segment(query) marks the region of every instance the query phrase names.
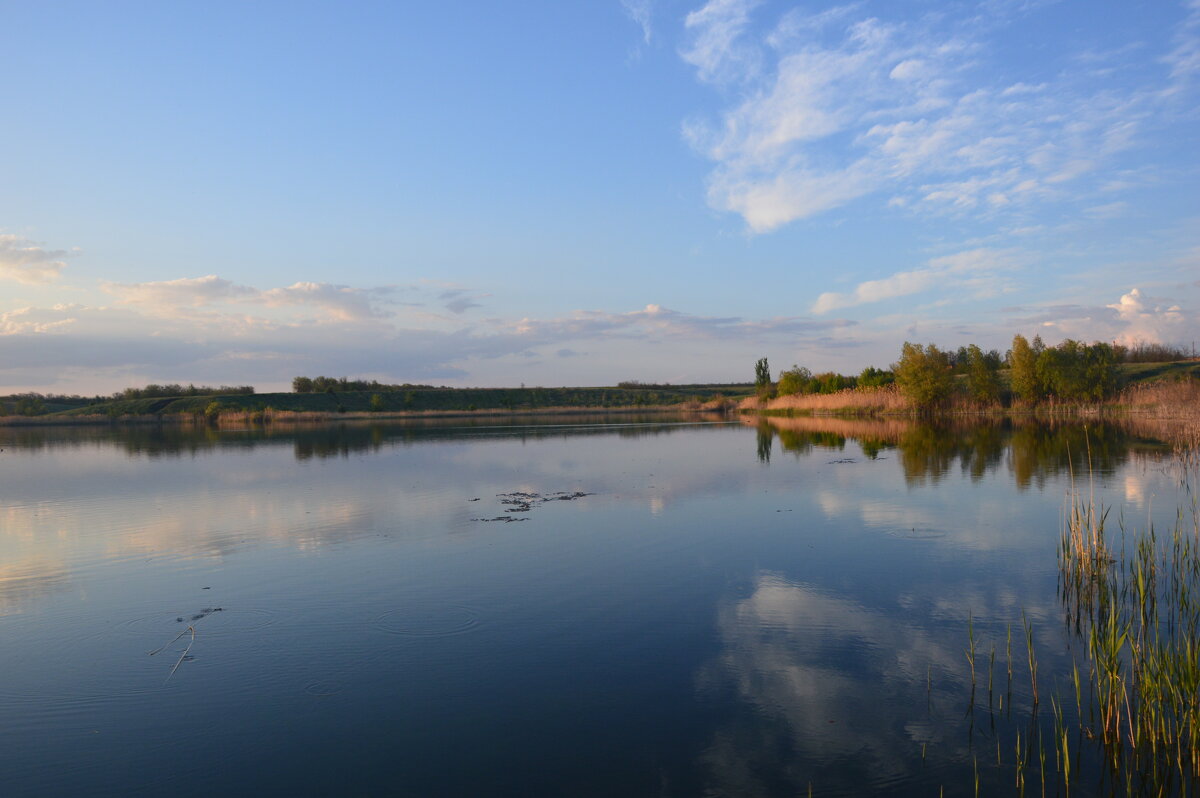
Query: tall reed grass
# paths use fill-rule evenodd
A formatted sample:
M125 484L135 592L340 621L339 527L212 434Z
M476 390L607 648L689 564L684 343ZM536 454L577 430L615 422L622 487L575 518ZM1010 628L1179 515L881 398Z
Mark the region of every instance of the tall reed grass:
M1050 696L1050 717L1039 719L1032 631L1025 624L1034 700L1024 739L1018 730L1014 762L1016 794L1025 795L1027 776L1035 755L1041 767L1042 795L1048 774L1056 795L1085 787L1096 794L1166 796L1200 794L1200 507L1191 486L1200 483L1195 444L1177 449L1175 459L1190 505L1178 509L1171 533L1161 536L1152 523L1131 532L1121 522L1117 536L1106 525L1108 510L1096 502L1090 483L1087 497L1074 483L1064 515L1059 553L1060 591L1072 653L1071 674L1059 674L1054 683L1073 687L1065 698L1057 688ZM1053 753L1049 774L1046 765L1047 741ZM974 645L974 631L968 626L968 636Z
M741 401L739 408L746 411L761 410L767 411L822 414L869 415L881 413L905 413L910 411L910 403L893 384L876 388L866 388L848 389L829 394L795 394L762 401L752 396Z

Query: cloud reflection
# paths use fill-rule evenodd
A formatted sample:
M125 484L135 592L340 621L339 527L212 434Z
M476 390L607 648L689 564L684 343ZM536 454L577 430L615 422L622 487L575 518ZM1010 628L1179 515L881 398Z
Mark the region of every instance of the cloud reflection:
M722 605L716 618L722 651L699 671L697 681L700 692L733 693L744 712L716 731L703 757L710 776L712 795L802 794L810 783L825 795L832 791L847 794L864 787L864 773L876 792L907 777L922 743L941 742L947 726L941 721L931 723L924 687L930 668L941 682L960 670L961 652L932 638L925 629L844 598L788 581L778 574L761 573L750 596Z

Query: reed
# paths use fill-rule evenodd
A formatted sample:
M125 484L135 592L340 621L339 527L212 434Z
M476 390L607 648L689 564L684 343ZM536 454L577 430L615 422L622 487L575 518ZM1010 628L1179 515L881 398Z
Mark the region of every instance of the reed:
M1162 534L1150 523L1140 530L1127 531L1122 519L1119 537L1106 532L1107 511L1096 500L1092 490L1085 499L1073 485L1064 515L1059 558L1059 589L1072 651L1070 670L1050 679L1068 691L1066 697L1056 689L1048 696L1049 718L1038 715L1038 668L1032 624L1022 611L1030 674L1029 728L1017 734L1013 750L1016 793L1025 794L1028 769L1035 753L1041 768L1042 794L1046 794L1047 737L1058 783L1053 791L1066 795L1081 787L1114 796L1200 794L1200 501L1190 487L1200 481L1196 443L1176 450L1176 462L1190 503L1178 511L1170 534ZM973 660L976 637L973 618L968 621L969 661ZM1005 651L1011 680L1011 626ZM1074 711L1070 711L1070 692L1074 693Z
M911 403L892 385L875 388L862 388L848 389L829 394L794 394L771 399L762 404L755 396L741 401L740 410L761 410L802 414L871 415L882 413L911 413Z

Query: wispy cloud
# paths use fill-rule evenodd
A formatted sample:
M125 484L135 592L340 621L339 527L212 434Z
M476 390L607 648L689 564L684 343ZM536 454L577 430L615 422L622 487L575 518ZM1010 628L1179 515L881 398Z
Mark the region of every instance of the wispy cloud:
M630 337L642 340L674 338L725 340L751 338L760 339L772 336L812 336L851 326L855 322L840 319L818 320L800 317L784 317L750 321L740 317L719 317L692 315L669 309L656 304L650 304L639 310L623 313L613 313L598 311L577 311L565 317L540 320L527 318L501 327L518 335L541 341L564 341L610 337Z
M992 62L999 41L988 34L1021 8L991 8L988 26L946 13L894 23L868 16L860 6L843 6L812 15L791 10L764 32L752 26L752 0L712 0L685 17L690 45L680 54L704 83L745 85L731 105L713 122L687 121L683 135L716 165L708 179L708 201L715 208L739 213L753 232L766 232L880 192L894 205L924 212L992 214L1027 208L1034 203L1074 199L1093 187L1084 179L1101 175L1113 156L1135 145L1155 111L1168 71L1160 69L1159 84L1134 86L1067 71L1005 82ZM1193 1L1191 15L1178 31L1177 46L1167 58L1172 76L1197 70L1197 15Z
M257 296L259 292L252 288L235 284L214 274L201 277L136 283L103 282L101 287L108 293L118 298L119 303L173 309L180 305L197 307L223 301L246 299Z
M262 291L211 275L152 283L104 285L119 301L112 306L58 305L47 308L23 308L0 314L0 385L45 386L86 374L89 386L127 384L137 373L149 380L287 382L296 374L326 373L372 375L397 381L463 378L473 364L513 359L530 364L549 357L558 365L576 361L578 352L603 349L618 373L597 376L594 365L577 368L599 382L626 378L632 352L645 352L648 346L671 345L675 351L697 354L717 346L824 341L854 325L842 319L717 317L689 314L653 304L627 313L585 309L562 316L478 322L429 314L402 306L385 315L369 303L395 289L354 289L324 284L301 283ZM448 304L477 295L476 290L439 288L433 297ZM274 312L281 308L298 311L283 317Z
M438 296L438 300L442 302L445 309L455 314L461 315L470 309L484 306L474 300L486 297L485 293L462 288L452 288L444 291Z
M640 27L642 33L644 44L650 44L653 37L652 16L653 4L652 0L621 0L621 5L626 15Z
M704 6L687 14L684 25L691 37L688 46L681 53L681 58L696 67L700 80L721 84L743 80L753 76L758 71L759 57L758 47L742 39L749 22L751 10L760 4L761 0L710 0Z
M815 314L823 314L831 311L925 292L936 288L991 293L998 291L1002 284L1002 274L1019 266L1019 260L1014 252L978 248L931 259L921 268L895 273L885 278L861 282L849 293L826 292L819 296L812 309Z
M375 306L375 300L392 292L392 287L362 289L341 285L301 281L288 286L262 290L238 284L216 275L202 277L135 283L104 282L101 286L104 291L116 297L120 304L137 306L153 314L164 316L176 315L181 309L205 307L230 303L271 307L293 307L316 309L332 320L343 321L389 317L391 313Z
M39 284L52 282L58 278L66 265L64 259L70 254L64 250L48 250L33 242L13 234L0 234L0 279L7 279L26 284Z

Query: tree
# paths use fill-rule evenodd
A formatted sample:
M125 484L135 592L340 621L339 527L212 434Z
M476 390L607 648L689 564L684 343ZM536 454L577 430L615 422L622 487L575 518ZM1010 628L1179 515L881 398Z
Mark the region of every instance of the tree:
M895 377L891 371L876 368L872 366L867 366L860 374L857 381L858 386L863 388L870 387L880 387L894 383Z
M309 393L313 392L313 381L310 377L298 376L292 380L292 388L294 393Z
M1085 344L1068 338L1057 346L1045 349L1038 357L1038 365L1043 382L1056 397L1069 401L1099 401L1116 390L1116 373L1117 353L1111 345L1103 343Z
M811 393L813 376L809 369L794 364L793 367L780 373L777 385L777 395L781 396L797 394Z
M999 400L1001 387L998 376L999 356L994 352L984 353L977 345L971 344L967 350L967 375L968 389L972 397L981 402L995 402Z
M755 381L756 393L760 400L770 398L773 394L770 370L767 358L760 358L755 365Z
M1014 338L1009 360L1011 385L1013 391L1021 400L1035 402L1044 397L1043 383L1038 367L1039 351L1030 345L1024 337L1018 334ZM1040 343L1040 337L1034 340Z
M768 359L764 357L758 360L755 365L755 386L760 390L765 387L769 387L771 381L771 377Z
M950 395L953 385L952 367L949 355L931 344L925 346L904 342L900 362L893 369L898 387L918 411L926 412L943 403Z

